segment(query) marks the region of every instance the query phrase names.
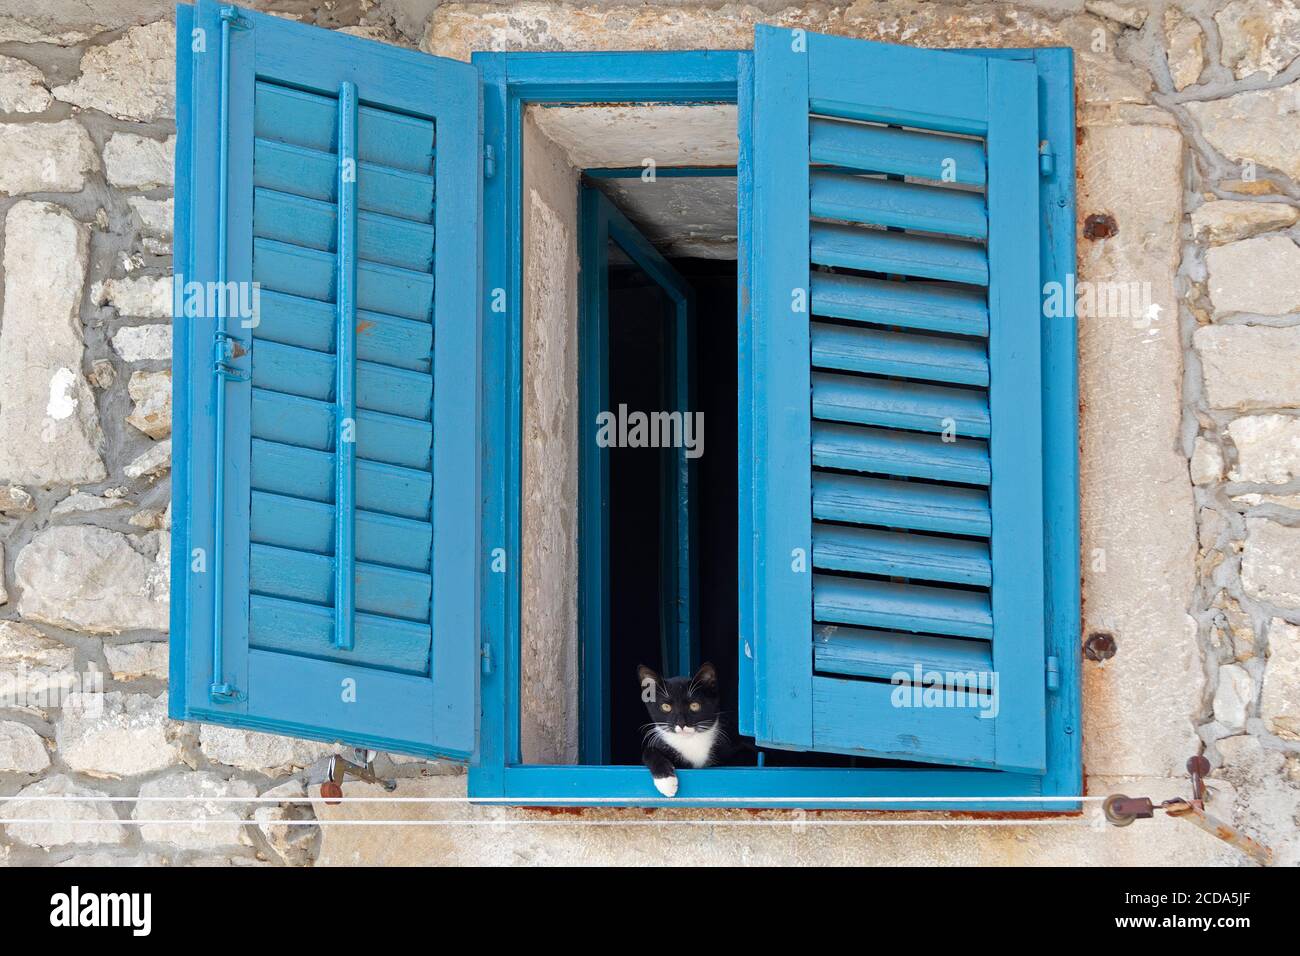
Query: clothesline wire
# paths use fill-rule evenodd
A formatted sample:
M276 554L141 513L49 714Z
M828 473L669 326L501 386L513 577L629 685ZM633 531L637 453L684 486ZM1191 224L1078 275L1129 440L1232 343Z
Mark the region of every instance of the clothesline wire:
M232 803L311 804L324 801L332 805L340 803L377 803L458 804L534 808L551 805L640 806L655 798L613 797L536 797L341 796L336 798L275 796L189 795L174 796L42 794L27 796L17 795L0 799L0 806L7 802L47 802ZM789 797L768 796L743 798L727 797L681 797L683 809L698 804L731 805L736 808L755 809L752 804L791 804L790 809L802 809L799 804L981 803L1017 804L1022 803L1087 803L1104 801L1106 796L1083 795L1079 796L919 796L915 797L819 796ZM673 804L665 801L653 804L658 808L672 808ZM782 809L778 807L761 807L757 809Z
M940 827L965 826L1091 826L1091 822L1077 818L1062 820L931 820L839 819L802 822L769 819L717 820L701 819L665 820L499 819L348 820L331 819L258 821L222 819L191 820L177 819L107 819L74 821L32 818L0 818L0 825L53 825L76 826L114 825L155 826L190 826L194 827L239 825L278 826L454 826L477 827L522 826L532 827L573 826L639 827L677 826L738 828L745 827L786 827L793 828L856 826L923 826Z

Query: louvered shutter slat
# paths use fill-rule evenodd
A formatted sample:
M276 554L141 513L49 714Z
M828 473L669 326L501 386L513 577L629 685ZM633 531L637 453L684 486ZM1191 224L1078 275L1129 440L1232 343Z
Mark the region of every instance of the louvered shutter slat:
M820 420L898 427L927 432L939 432L947 428L964 435L987 437L989 433L989 418L987 397L975 391L899 380L814 372L812 376L813 415Z
M991 582L991 570L987 543L956 538L935 537L869 528L813 523L814 566L819 568L875 575L905 577L925 581L949 582L987 587Z
M814 616L820 625L848 624L882 628L892 628L935 635L988 639L992 637L992 619L988 595L984 592L949 589L932 586L824 575L813 576Z
M337 160L332 154L301 146L260 139L255 143L256 186L332 203L336 197ZM434 178L430 176L359 161L357 175L359 209L423 223L432 222L434 217Z
M987 491L977 488L904 481L820 471L813 474L813 517L820 519L852 523L984 537L990 535L990 517Z
M324 352L333 352L337 325L334 309L327 303L263 290L260 295L260 320L258 335L260 340ZM433 329L432 324L358 311L357 359L424 372L429 371Z
M987 235L987 218L982 195L939 187L879 179L873 179L837 172L814 169L810 175L810 207L812 215L820 218L977 238Z
M250 548L250 587L258 593L323 605L333 605L333 562L329 556L257 543ZM358 560L356 567L356 602L358 610L418 621L424 621L430 598L430 583L427 575Z
M988 672L992 661L989 643L976 640L958 640L923 635L840 626L826 626L818 629L815 642L816 672L888 680L900 671L908 671L919 665L923 671L970 673Z
M972 439L943 440L942 436L862 427L817 421L812 425L812 459L814 465L832 469L914 478L945 479L966 484L987 485L991 479L987 443Z
M325 401L333 401L335 388L336 358L331 354L268 342L255 351L253 359L253 383L255 387ZM358 361L356 368L357 403L360 408L423 421L429 420L433 386L431 375L393 367L381 363Z
M814 264L863 271L951 281L985 286L988 281L988 265L985 251L972 243L900 233L858 229L845 224L817 222L811 228L811 259Z
M988 365L986 348L982 342L968 339L944 338L862 327L848 327L813 321L811 328L812 362L814 367L868 373L912 379L983 386L988 384Z
M254 388L252 395L252 430L255 438L329 452L334 450L334 427L332 405L321 402ZM428 469L432 444L432 430L428 422L360 410L356 416L356 443L359 456L363 460L418 469Z
M327 252L334 252L337 233L337 211L334 204L270 189L255 189L254 216L260 236ZM433 263L433 226L363 211L358 217L358 255L366 260L416 271L427 271Z
M960 286L945 286L921 282L897 283L869 277L815 272L811 278L811 304L815 315L910 329L937 331L982 336L988 333L988 312L986 298L980 291Z
M849 167L862 171L940 180L949 161L953 172L953 181L964 185L983 186L985 181L985 157L983 147L975 140L941 140L920 131L838 122L831 118L811 117L810 122L810 143L809 156L812 163Z
M255 594L250 599L250 638L254 648L337 662L345 661L356 666L376 668L405 674L424 675L428 669L429 647L433 635L429 625L362 613L355 615L355 649L345 653L333 649L334 617L331 608Z
M308 500L329 502L333 494L333 454L271 441L254 439L251 480L254 487L273 493L298 495ZM371 510L385 509L388 513L421 519L428 519L431 502L432 477L426 468L410 468L369 460L363 456L357 462L357 507Z

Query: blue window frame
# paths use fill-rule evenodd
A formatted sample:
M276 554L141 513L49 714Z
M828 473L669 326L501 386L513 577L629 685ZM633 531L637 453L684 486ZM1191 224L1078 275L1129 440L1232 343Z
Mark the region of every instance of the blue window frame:
M1042 772L1020 773L966 766L895 769L859 769L767 767L682 771L680 796L671 801L656 797L641 767L523 765L519 748L518 581L490 575L485 590L484 632L504 667L485 683L481 761L469 772L472 796L545 804L547 797L645 805L700 803L754 806L908 806L898 799L923 796L929 809L969 809L980 804L946 803L934 798L1004 798L988 805L1003 809L1063 810L1076 807L1068 800L1037 800L1033 797L1070 797L1081 788L1078 733L1076 404L1074 330L1070 322L1040 325L1041 390L1031 397L1042 418L1042 496L1047 518L1036 531L1045 558L1041 591L1051 599L1038 627L1042 663L1032 677L1044 692L1041 721ZM483 72L485 84L485 140L506 162L485 189L487 285L507 290L508 322L490 327L484 344L491 378L511 382L510 395L519 395L522 252L519 247L522 115L529 102L739 102L741 119L741 189L747 188L757 136L745 135L753 113L754 57L747 53L664 53L660 54L477 54L473 61ZM1039 159L1039 141L1032 144L1028 170L1021 156L1019 189L1037 194L1033 237L1017 254L1037 267L1042 282L1063 281L1073 262L1073 112L1071 55L1067 49L967 54L974 63L1003 62L1022 78L1032 74L1037 100L1015 104L1022 127L1031 127L1055 162ZM505 408L487 408L485 473L503 474L506 485L489 487L484 547L518 548L519 406L514 398ZM755 265L746 250L759 204L741 199L741 307L738 357L743 383L752 371L755 332L744 304ZM943 73L945 60L963 55L904 50L930 60L924 69ZM790 44L791 33L760 29L758 44ZM893 48L854 42L856 53L889 56ZM742 634L753 631L753 604L742 600ZM749 455L741 451L741 488L750 487ZM742 555L755 533L742 512ZM924 755L899 752L890 755L916 761Z
M195 283L261 282L260 320L250 328L221 315L177 315L174 555L172 635L172 716L470 761L470 796L524 803L585 800L640 805L979 807L963 800L1022 797L997 809L1066 810L1080 790L1075 332L1071 319L1041 320L1037 294L1073 270L1073 106L1069 50L930 52L759 27L754 52L476 54L468 66L201 1L178 9L177 274ZM742 728L770 747L864 754L928 766L730 768L682 772L678 798L659 798L642 767L523 765L520 757L519 576L522 359L521 130L527 103L738 102L740 119L739 326ZM902 659L965 667L972 658L1005 674L1006 708L984 728L976 714L893 712L880 707L878 679ZM861 163L835 143L867 136L897 164ZM933 441L937 399L955 408L955 442ZM955 183L907 161L956 159ZM983 229L986 240L958 248L931 235ZM795 472L783 485L764 472L775 451ZM984 293L954 296L924 283L955 279ZM895 467L854 467L864 453L881 455ZM982 183L962 158L986 152ZM864 495L859 471L888 483ZM846 442L818 445L829 422ZM1006 614L1016 604L1034 609L1024 622Z

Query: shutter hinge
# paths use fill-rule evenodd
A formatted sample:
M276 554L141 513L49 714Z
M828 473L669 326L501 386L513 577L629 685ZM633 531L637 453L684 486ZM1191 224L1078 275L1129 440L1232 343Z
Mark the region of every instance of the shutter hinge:
M1054 692L1059 690L1060 686L1059 661L1057 656L1051 655L1046 658L1046 686L1048 691Z
M493 145L485 144L483 154L483 173L485 178L490 179L494 177L496 172L496 164L495 149Z
M249 376L231 363L248 353L243 341L239 337L225 331L216 331L214 337L213 371L218 377L232 381L247 381Z
M230 28L235 29L249 29L252 25L250 20L240 15L239 8L233 5L224 7L219 11L219 16L222 21L229 24Z
M227 682L210 684L209 694L213 703L237 703L246 699L246 695L240 692Z
M1042 177L1051 177L1055 171L1055 156L1051 149L1049 141L1043 139L1039 145L1039 170Z
M481 667L483 675L491 675L493 672L493 662L492 658L491 647L489 643L485 642L481 646Z

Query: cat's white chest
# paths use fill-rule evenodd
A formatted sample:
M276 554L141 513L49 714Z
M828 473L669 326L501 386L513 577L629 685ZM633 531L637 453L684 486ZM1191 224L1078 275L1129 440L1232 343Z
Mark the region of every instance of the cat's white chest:
M660 741L677 753L685 762L696 768L704 767L707 763L717 739L718 728L716 724L706 731L687 734L677 733L661 728L657 729Z

